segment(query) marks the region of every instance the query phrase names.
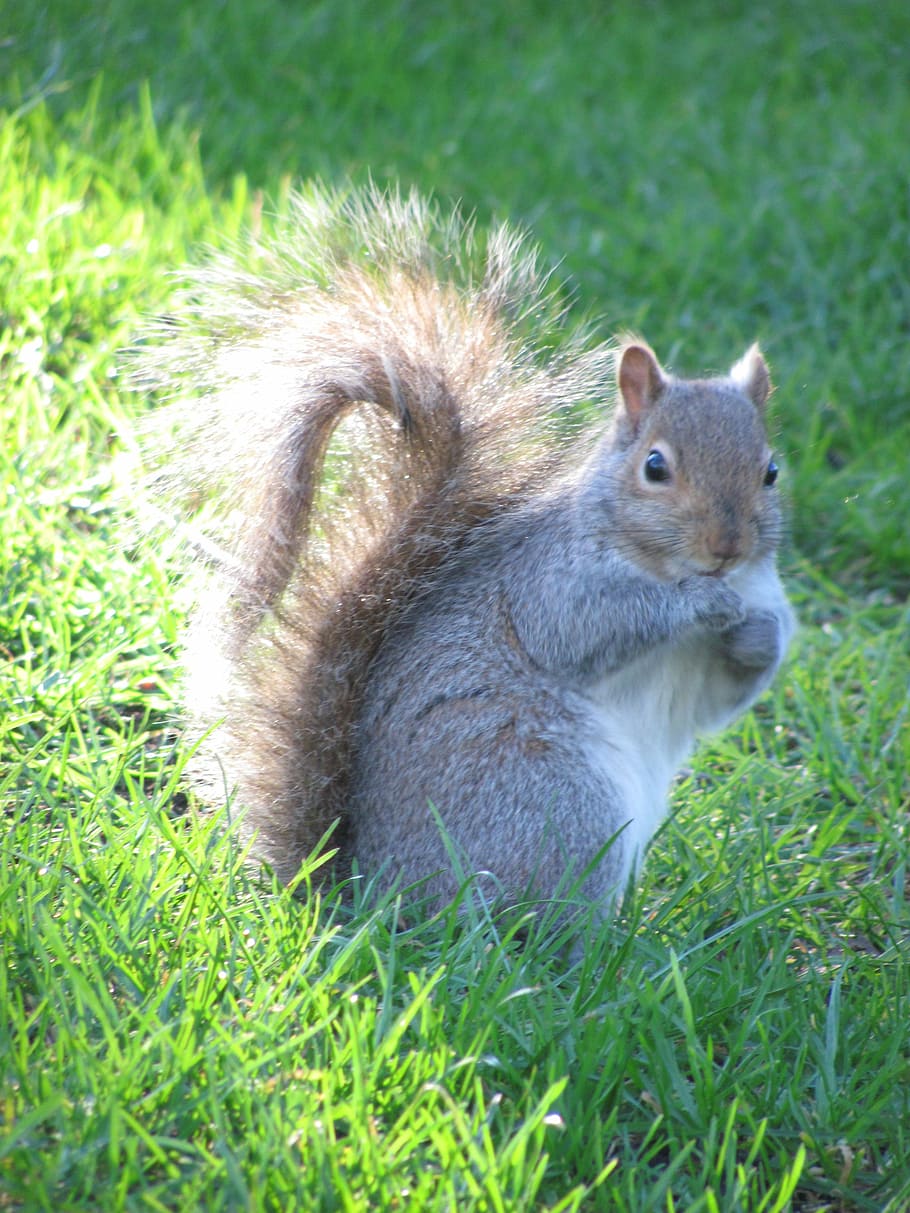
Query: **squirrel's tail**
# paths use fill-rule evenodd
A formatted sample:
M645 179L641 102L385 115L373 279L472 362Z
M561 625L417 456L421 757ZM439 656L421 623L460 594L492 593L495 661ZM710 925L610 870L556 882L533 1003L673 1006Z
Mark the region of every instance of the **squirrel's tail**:
M322 192L295 199L287 230L254 249L254 271L220 263L192 277L183 317L164 326L140 357L141 378L177 397L163 415L170 434L159 477L166 490L200 513L195 532L209 581L188 640L188 707L203 730L224 719L212 745L271 863L286 880L336 821L332 845L342 846L352 738L371 661L391 626L473 528L538 492L579 450L566 434L572 404L605 396L612 376L612 349L605 345L585 351L572 340L550 350L561 315L558 301L521 237L501 227L483 241L460 216L445 218L419 198L371 191L346 197Z

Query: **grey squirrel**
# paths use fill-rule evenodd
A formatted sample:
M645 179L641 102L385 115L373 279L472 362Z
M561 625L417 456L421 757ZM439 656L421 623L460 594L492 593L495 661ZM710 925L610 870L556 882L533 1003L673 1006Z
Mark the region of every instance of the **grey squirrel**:
M669 375L643 340L587 346L584 337L553 337L563 322L560 300L523 237L502 226L484 240L457 214L447 218L422 199L374 190L344 196L323 191L297 198L288 230L258 247L255 271L222 264L197 275L183 320L169 325L145 356L146 378L178 397L164 413L174 437L161 466L164 485L201 514L207 580L187 644L188 706L201 732L222 721L207 743L210 777L235 788L260 853L287 882L330 830L336 870L423 886L439 904L455 894L461 873L482 874L494 899L558 896L575 878L580 899L607 910L622 892L666 810L668 787L699 734L725 726L771 683L795 625L774 563L781 529L776 475L763 421L771 380L756 345L723 377L685 381ZM577 424L578 406L594 404L602 418L595 426Z

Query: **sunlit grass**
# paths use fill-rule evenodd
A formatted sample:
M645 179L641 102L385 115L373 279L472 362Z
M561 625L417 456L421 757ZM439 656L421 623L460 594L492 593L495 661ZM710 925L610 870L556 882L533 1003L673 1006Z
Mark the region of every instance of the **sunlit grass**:
M910 115L902 58L910 31L904 5L711 7L501 4L450 14L432 5L194 6L185 13L113 0L92 12L61 3L7 17L0 49L0 509L0 957L0 1209L87 1209L742 1210L904 1210L910 1203L910 841L910 670L907 310L906 136ZM803 626L776 687L738 727L700 752L622 915L570 952L544 908L500 922L448 914L426 921L410 904L313 892L296 899L246 868L221 816L203 814L185 792L175 649L182 606L174 551L142 541L129 515L137 496L134 421L146 406L123 387L117 357L148 315L167 312L171 269L270 217L294 178L364 179L370 171L533 224L549 260L562 258L578 285L578 311L643 330L669 364L691 372L726 367L756 335L766 346L778 386L773 405L792 521L786 569Z

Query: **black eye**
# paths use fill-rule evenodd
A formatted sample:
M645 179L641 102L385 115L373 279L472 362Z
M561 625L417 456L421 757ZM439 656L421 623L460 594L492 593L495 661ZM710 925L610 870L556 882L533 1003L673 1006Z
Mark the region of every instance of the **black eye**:
M778 467L773 459L769 463L763 481L764 486L769 487L775 483L778 476Z
M664 455L658 449L651 449L644 463L644 474L647 481L654 483L667 482L671 477L670 467Z

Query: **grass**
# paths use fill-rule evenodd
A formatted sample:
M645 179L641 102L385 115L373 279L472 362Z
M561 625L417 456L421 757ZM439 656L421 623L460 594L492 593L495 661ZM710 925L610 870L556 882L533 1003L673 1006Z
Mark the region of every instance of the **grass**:
M0 1209L300 1209L885 1211L910 1209L910 723L910 541L906 130L910 124L904 65L910 18L903 3L708 4L468 4L457 14L436 3L139 5L123 0L84 6L57 0L0 17L0 361L3 499L0 538L0 792L5 818L0 870ZM115 356L145 317L168 307L168 270L235 236L296 179L362 180L372 171L528 224L577 284L578 312L644 331L666 363L692 372L727 366L756 335L766 347L778 386L774 408L793 524L786 569L803 628L779 684L741 724L700 752L624 912L569 962L544 912L522 924L420 917L394 901L346 906L330 893L298 899L247 872L220 819L199 816L184 796L174 646L182 610L175 552L138 543L124 504L134 496L133 423L146 406L121 387Z

